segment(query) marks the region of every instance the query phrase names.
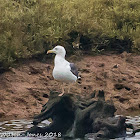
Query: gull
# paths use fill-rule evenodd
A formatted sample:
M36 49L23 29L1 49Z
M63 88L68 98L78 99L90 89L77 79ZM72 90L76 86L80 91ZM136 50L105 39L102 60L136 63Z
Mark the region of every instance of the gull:
M70 90L70 87L71 83L75 83L80 77L78 76L78 72L77 68L74 63L72 63L68 62L65 58L66 52L65 48L62 46L59 45L55 47L51 50L49 50L48 49L47 54L52 53L56 54L54 61L54 63L53 76L56 81L62 82L62 93L58 95L61 96L64 94L64 88L63 83L68 83L69 88L68 89L68 94Z

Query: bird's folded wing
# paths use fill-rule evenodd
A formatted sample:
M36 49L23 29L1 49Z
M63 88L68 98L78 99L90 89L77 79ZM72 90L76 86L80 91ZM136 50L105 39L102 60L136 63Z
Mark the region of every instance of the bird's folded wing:
M71 72L78 78L78 70L74 63L70 63Z

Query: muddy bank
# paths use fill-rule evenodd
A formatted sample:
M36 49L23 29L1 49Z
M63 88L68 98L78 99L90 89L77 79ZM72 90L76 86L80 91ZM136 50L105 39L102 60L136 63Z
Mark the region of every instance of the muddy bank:
M113 54L94 56L82 56L81 61L74 61L79 68L79 70L82 80L72 86L71 92L77 94L81 94L82 96L86 96L90 94L95 90L104 90L105 94L106 100L111 98L114 102L117 109L117 114L130 115L135 115L140 113L140 56L136 56L126 53L118 55ZM52 59L48 59L45 63L38 62L37 60L29 60L22 63L19 67L15 68L11 68L11 70L0 75L0 119L6 119L13 118L11 119L22 118L29 118L34 116L34 115L39 113L41 109L43 104L45 104L48 99L49 94L51 90L56 90L61 91L60 86L52 77L53 61ZM73 57L69 57L68 60L74 62Z

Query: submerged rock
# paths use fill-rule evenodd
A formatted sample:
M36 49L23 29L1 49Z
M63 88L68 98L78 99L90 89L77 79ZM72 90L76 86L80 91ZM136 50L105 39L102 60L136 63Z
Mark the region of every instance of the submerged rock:
M56 133L61 133L62 137L71 138L87 138L88 136L96 139L97 138L111 138L122 137L126 136L126 124L125 122L126 118L124 117L115 117L114 114L116 111L115 107L112 101L105 101L104 92L105 91L99 91L97 95L95 96L91 96L87 98L83 98L79 95L69 94L64 94L62 97L58 96L59 93L55 92L51 92L50 95L48 102L44 105L42 110L40 114L34 117L33 124L34 126L27 131L26 130L26 134L29 133L35 134L39 133L43 135L44 135L51 132ZM44 120L48 119L51 118L52 120L51 124L49 126L43 127L38 127L37 125Z

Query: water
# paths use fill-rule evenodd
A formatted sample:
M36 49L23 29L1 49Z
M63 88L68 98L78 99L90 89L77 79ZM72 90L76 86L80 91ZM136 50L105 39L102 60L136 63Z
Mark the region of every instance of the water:
M25 131L33 126L31 123L32 123L32 120L23 119L21 120L13 120L0 122L0 140L45 140L47 139L51 140L55 139L51 137L50 138L46 137L48 138L42 136L34 137L16 137L19 136L21 132L25 132ZM127 116L128 120L127 118L127 123L131 123L138 126L139 128L140 126L140 116L130 117L132 116ZM126 137L125 140L140 140L140 131L139 133L135 133L137 134L133 137ZM44 121L38 126L43 127L49 125L50 123L50 122L46 120ZM131 129L127 129L127 134L131 134L132 132L132 130ZM114 139L117 140L124 140L124 138L116 138L118 139ZM12 136L13 137L8 137L8 136ZM76 139L79 140L81 139ZM112 138L111 140L113 140Z
M22 132L24 132L33 126L31 123L32 123L32 120L23 119L21 120L13 120L0 122L0 140L46 140L46 138L42 136L34 137L29 136L27 137L19 137ZM37 126L42 127L49 125L51 123L47 120L44 121ZM51 140L53 138L47 138Z
M126 121L127 123L131 123L131 124L135 125L140 128L140 116L130 117L132 116L127 116L127 120ZM139 132L137 133L136 133L134 137L126 138L126 140L140 140L140 132ZM131 129L127 129L127 134L131 134L132 132L132 130Z

